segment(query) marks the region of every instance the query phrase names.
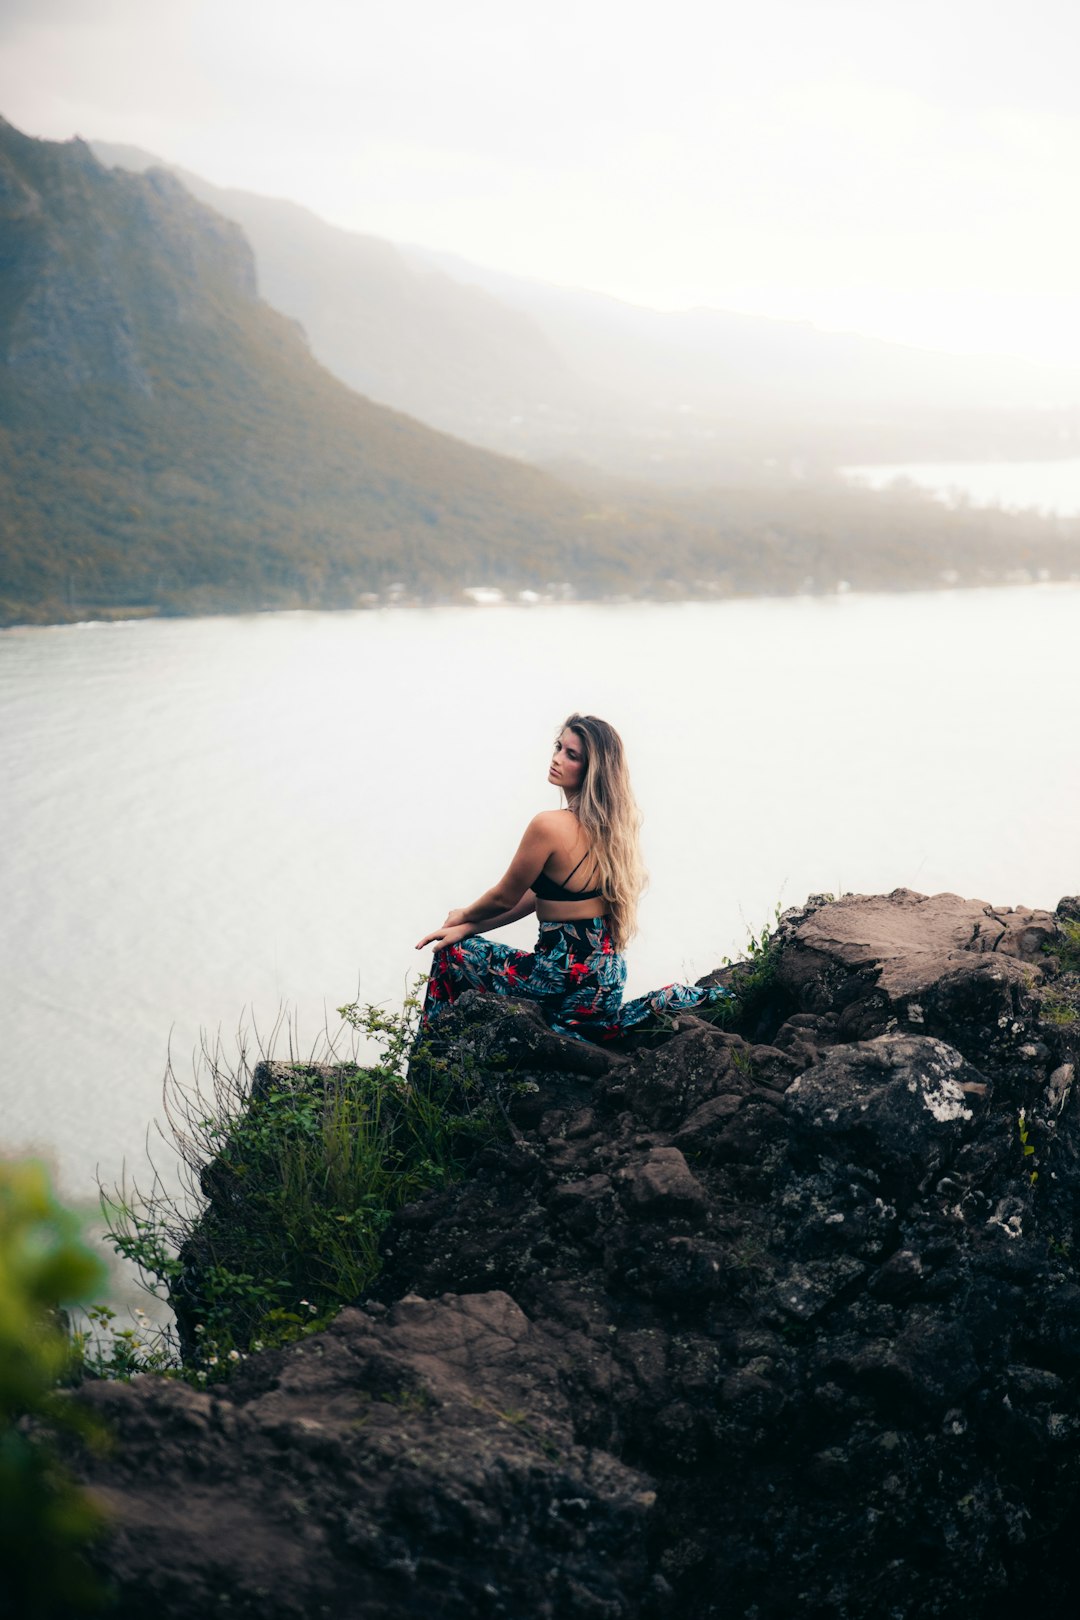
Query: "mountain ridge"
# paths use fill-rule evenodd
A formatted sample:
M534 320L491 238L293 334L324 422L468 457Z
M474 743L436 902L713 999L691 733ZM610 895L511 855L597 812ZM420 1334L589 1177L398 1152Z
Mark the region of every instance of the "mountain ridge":
M509 430L513 418L533 408L530 392L543 394L550 410L581 412L597 402L529 316L505 305L480 288L462 285L433 265L413 264L395 244L366 233L341 230L298 202L217 186L181 166L165 164L204 203L240 224L254 247L263 297L302 324L317 358L352 388L456 436L504 452L517 450L519 437ZM142 172L163 162L141 149L93 143L100 160Z
M935 445L951 459L1001 454L1003 442L1060 455L1065 436L1080 441L1080 374L1007 358L954 356L848 332L710 308L670 312L482 267L454 254L387 240L329 224L298 205L213 185L180 168L176 169L197 194L250 231L269 300L305 324L319 358L351 385L463 438L546 464L577 457L611 471L669 482L777 482L763 463L807 458L824 464L931 458ZM154 160L143 150L95 145L102 158L138 167ZM412 345L412 321L424 332L428 350L419 366ZM296 255L287 224L301 214L304 251ZM1053 402L1052 421L1040 407Z
M534 468L467 446L354 394L315 361L295 323L257 299L252 251L238 226L205 208L166 170L138 177L102 167L84 143L38 143L7 126L0 129L0 209L7 247L0 294L0 412L4 566L0 597L16 601L180 600L195 585L206 599L261 605L350 601L401 576L436 586L468 583L472 570L526 584L546 578L543 551L557 570L584 501Z

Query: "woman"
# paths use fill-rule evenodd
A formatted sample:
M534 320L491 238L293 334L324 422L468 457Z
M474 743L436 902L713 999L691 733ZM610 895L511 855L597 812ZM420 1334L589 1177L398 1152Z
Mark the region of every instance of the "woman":
M423 1013L426 1028L467 988L538 1002L551 1027L562 1034L595 1040L615 1039L656 1012L688 1010L729 996L726 990L673 985L621 1005L626 973L623 949L636 930L637 901L646 881L639 850L640 815L632 793L621 739L613 727L596 717L573 713L558 736L548 776L567 800L563 809L541 812L532 819L504 876L470 906L450 911L442 927L425 935L416 946L436 945ZM536 950L528 954L479 936L479 929L506 926L535 911L541 925Z

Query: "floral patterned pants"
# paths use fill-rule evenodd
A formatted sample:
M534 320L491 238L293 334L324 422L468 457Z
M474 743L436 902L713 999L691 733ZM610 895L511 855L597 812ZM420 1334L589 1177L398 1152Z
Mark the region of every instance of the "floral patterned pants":
M536 949L526 953L476 934L435 952L423 1010L422 1026L427 1029L467 988L536 1002L554 1031L577 1038L601 1041L617 1039L656 1013L675 1013L713 1004L732 995L727 989L674 984L622 1003L626 972L625 958L614 948L606 916L584 920L540 923Z

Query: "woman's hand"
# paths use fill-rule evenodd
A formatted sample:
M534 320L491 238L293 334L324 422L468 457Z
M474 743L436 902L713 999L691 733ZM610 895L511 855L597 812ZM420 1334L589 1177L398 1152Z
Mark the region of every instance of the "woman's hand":
M450 910L444 920L443 927L450 927L462 924L465 920L464 910L461 908L455 908Z
M474 931L472 927L466 924L461 923L448 926L446 924L422 937L416 946L417 951L429 944L434 944L436 949L440 949L471 936Z

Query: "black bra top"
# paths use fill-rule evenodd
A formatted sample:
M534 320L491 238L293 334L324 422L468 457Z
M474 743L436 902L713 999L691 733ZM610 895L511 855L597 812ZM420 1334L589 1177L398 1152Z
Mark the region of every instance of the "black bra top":
M600 899L604 896L601 888L574 891L566 887L565 883L558 883L547 877L541 872L532 885L532 889L537 898L548 901L565 902ZM589 855L587 850L575 867L568 875L566 883L573 877Z

